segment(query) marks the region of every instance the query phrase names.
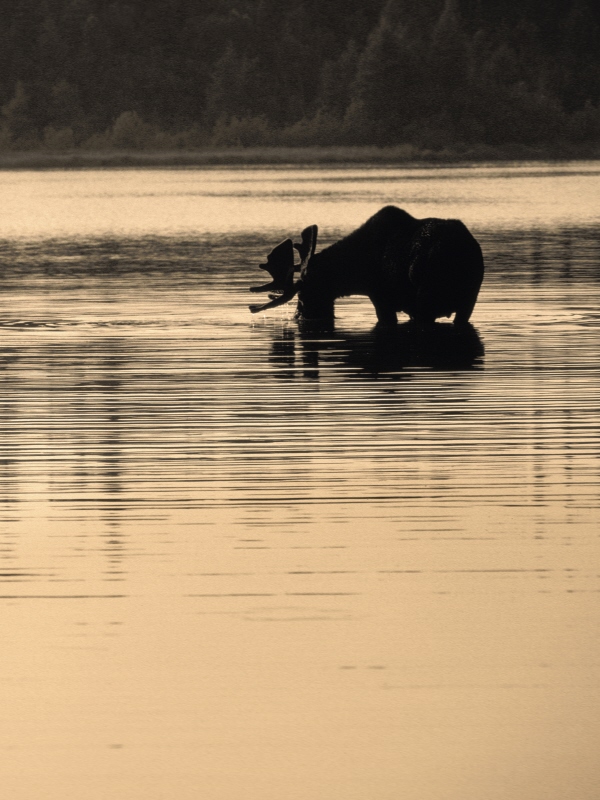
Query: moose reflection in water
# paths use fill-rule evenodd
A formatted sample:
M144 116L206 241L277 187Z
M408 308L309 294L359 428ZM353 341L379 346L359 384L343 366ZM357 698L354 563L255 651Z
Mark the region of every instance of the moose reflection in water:
M317 225L308 226L302 233L302 243L293 244L292 239L286 239L271 252L262 268L271 274L273 281L250 289L254 292L270 291L271 302L261 305L251 305L250 310L254 313L286 303L298 295L297 319L333 321L335 299L351 295L367 295L374 306L380 325L396 325L398 310L408 314L411 320L421 323L433 323L437 318L454 316L454 323L459 325L468 323L475 305L484 274L484 263L480 245L461 221L434 218L416 219L396 206L385 206L355 231L319 253L315 253L318 231ZM301 261L297 267L294 263L294 248L298 250ZM294 282L294 272L300 272L300 278Z
M371 332L351 333L333 330L323 336L323 331L301 322L298 331L289 326L276 334L272 343L269 361L281 377L319 378L321 367L330 370L343 369L346 377L355 378L405 379L414 368L436 371L460 371L482 369L485 351L483 343L477 331L470 323L458 326L448 323L436 323L422 328L406 321L393 327L375 326Z

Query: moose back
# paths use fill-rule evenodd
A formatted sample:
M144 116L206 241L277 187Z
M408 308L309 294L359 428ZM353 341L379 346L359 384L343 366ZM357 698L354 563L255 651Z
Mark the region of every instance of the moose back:
M318 228L314 224L302 231L300 244L287 239L274 248L261 268L272 274L272 282L249 289L254 292L270 291L271 302L249 306L253 314L286 303L298 295L297 318L333 322L335 299L351 295L367 295L373 304L380 324L396 324L399 310L420 323L429 323L440 317L454 316L454 324L468 323L475 305L484 274L484 263L480 245L461 221L432 218L417 219L396 206L386 206L346 237L316 254ZM300 264L294 264L294 248L299 252Z

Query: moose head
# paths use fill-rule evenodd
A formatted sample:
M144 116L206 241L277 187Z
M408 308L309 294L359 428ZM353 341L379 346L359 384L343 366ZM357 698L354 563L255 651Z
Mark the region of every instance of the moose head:
M274 248L267 257L267 262L259 267L270 273L273 280L265 284L250 288L251 292L259 293L268 291L271 301L264 304L253 304L249 306L251 312L255 313L284 304L293 299L300 289L307 270L308 263L315 251L317 241L318 229L317 225L310 225L302 231L300 243L293 243L290 238L286 239ZM300 258L300 265L294 265L294 248L298 251ZM294 275L297 272L301 273L299 279L294 282Z

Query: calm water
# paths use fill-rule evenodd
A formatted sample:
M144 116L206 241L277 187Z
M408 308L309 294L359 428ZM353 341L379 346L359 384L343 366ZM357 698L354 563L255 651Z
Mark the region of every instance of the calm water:
M0 172L2 295L0 310L0 570L1 636L0 774L6 798L27 800L598 800L599 674L600 164L503 168ZM289 306L250 316L248 287L263 279L257 265L277 241L317 221L324 246L391 201L414 214L462 217L482 243L488 269L470 332L459 334L442 322L427 336L406 328L379 334L369 301L357 298L338 303L335 333L300 332Z

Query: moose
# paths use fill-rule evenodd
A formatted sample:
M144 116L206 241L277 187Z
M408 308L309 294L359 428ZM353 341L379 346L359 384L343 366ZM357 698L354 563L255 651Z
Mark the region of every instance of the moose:
M351 295L365 295L373 302L379 325L396 325L399 310L421 324L433 323L437 318L454 316L455 326L468 323L477 299L484 274L484 262L480 245L460 220L431 218L417 219L398 207L390 205L381 209L356 230L341 240L315 254L319 227L313 224L302 231L301 242L295 244L288 238L274 248L260 267L270 273L273 281L251 288L250 292L270 292L270 303L249 305L251 312L256 313L289 302L298 294L297 320L333 323L335 299ZM294 264L294 249L299 252L300 264ZM300 277L295 282L294 274L298 272Z

